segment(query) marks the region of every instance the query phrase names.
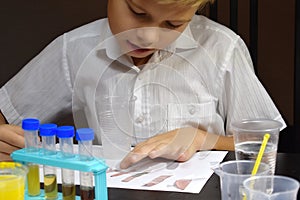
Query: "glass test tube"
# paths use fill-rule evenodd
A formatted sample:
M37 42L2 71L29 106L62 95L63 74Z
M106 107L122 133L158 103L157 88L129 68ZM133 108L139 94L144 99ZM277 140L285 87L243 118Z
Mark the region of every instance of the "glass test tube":
M56 141L56 131L57 125L55 124L44 124L40 126L39 131L41 138L42 136L43 155L47 157L48 156L55 155L56 153L56 145L55 147ZM44 177L44 185L45 199L50 200L57 199L57 177L56 168L52 166L43 165Z
M93 129L87 128L81 128L76 131L76 140L78 141L79 151L79 157L81 161L85 161L87 162L93 159L92 152L92 142L94 138L94 133ZM94 200L94 196L93 177L93 173L91 172L82 172L81 170L80 175L80 194L81 200Z
M38 151L39 143L38 134L39 124L39 120L34 118L27 118L22 120L22 128L24 131L25 144L26 152L29 153L33 153ZM38 196L40 193L40 188L39 169L39 165L37 164L31 163L27 163L28 168L27 179L27 192L29 196Z
M73 143L74 131L75 131L73 126L61 126L57 128L57 133L56 131L57 136L59 139L60 150L62 154L63 159L66 159L74 157L73 150ZM63 200L75 200L76 195L76 191L74 180L74 171L69 169L62 168L62 186Z

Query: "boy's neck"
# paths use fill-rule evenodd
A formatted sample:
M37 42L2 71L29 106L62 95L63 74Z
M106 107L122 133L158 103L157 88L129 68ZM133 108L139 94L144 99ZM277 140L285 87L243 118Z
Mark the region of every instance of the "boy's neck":
M143 58L138 58L132 57L133 62L135 65L136 66L141 66L146 64L152 56L154 54L152 54L148 56Z

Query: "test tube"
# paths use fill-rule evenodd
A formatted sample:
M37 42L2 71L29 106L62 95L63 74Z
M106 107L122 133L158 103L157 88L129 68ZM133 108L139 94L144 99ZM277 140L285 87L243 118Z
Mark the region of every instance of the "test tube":
M29 153L33 153L38 151L39 141L38 134L39 124L39 120L34 118L27 118L22 120L22 128L24 131L25 144L26 152ZM27 163L28 168L27 179L27 192L29 196L38 196L40 193L40 188L39 169L39 165L37 164L31 163Z
M81 128L76 130L76 140L78 141L79 153L79 157L81 161L83 161L87 162L91 160L93 160L92 151L92 142L94 138L94 133L93 129L87 128ZM84 172L80 171L80 194L81 200L94 200L94 196L93 177L93 173L91 172Z
M56 131L57 136L59 139L60 150L62 154L63 159L69 159L74 157L73 150L73 143L74 131L75 131L73 126L61 126L57 128L57 133ZM62 186L63 200L75 200L76 190L74 180L74 171L69 169L62 168Z
M39 131L41 138L42 136L43 155L47 157L47 156L51 156L56 154L56 145L55 147L56 141L56 131L57 125L55 124L44 124L40 126ZM44 179L44 185L45 199L50 200L57 199L57 183L56 168L52 166L43 165Z

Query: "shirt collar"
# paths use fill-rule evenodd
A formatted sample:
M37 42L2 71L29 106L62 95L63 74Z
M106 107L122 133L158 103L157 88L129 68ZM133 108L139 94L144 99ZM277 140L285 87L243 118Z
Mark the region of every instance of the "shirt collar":
M110 29L111 28L108 28L106 34L102 36L103 40L97 45L96 50L101 50L105 49L108 57L111 59L115 60L122 56L123 54L117 41L115 37L112 33ZM109 27L108 24L107 27Z
M189 24L185 29L175 41L167 47L166 47L165 51L170 52L175 52L176 50L177 49L182 51L183 50L187 50L196 48L199 46L197 42L194 38L190 28ZM119 45L116 39L109 28L108 28L106 32L105 33L104 40L97 45L96 50L100 50L105 49L108 57L111 59L115 60L124 57ZM109 27L108 24L107 27ZM127 59L129 58L124 58Z
M180 49L184 50L185 49L193 49L198 47L199 46L197 42L194 38L194 37L190 28L190 26L189 24L186 28L175 41L169 46L172 46L172 48Z

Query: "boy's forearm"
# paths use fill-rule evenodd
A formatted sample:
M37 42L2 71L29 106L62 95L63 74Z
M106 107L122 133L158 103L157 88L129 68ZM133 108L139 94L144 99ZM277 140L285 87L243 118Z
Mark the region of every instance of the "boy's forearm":
M223 150L234 151L234 143L233 136L219 136L219 140L218 138L217 142L215 146L215 149L219 150Z
M198 144L200 144L200 149L198 150L212 150L210 149L223 150L234 151L234 141L232 136L223 136L205 132L206 131L199 130L200 140L199 138L198 140ZM205 135L204 138L200 136L203 135Z

